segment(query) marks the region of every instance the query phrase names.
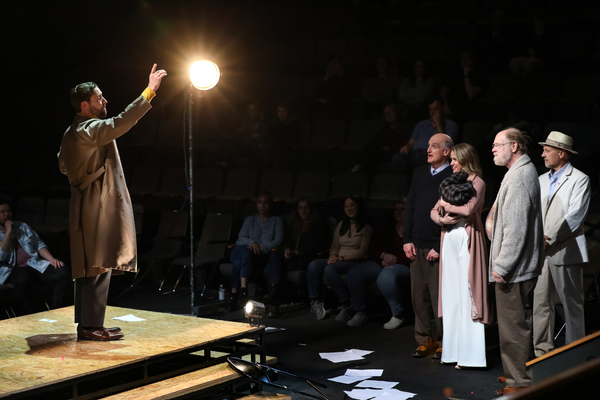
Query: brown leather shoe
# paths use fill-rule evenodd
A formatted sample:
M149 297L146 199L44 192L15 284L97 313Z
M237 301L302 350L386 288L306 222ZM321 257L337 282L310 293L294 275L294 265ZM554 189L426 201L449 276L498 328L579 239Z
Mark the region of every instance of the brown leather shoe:
M526 387L506 387L495 391L494 394L497 398L498 397L514 393L521 390L528 388Z
M109 328L102 328L104 329L111 333L116 333L121 332L121 328L119 327L113 327ZM78 336L80 333L84 328L80 325L77 326L77 330Z
M501 376L497 378L497 381L501 383L506 383L506 378L505 376Z
M93 328L87 329L78 327L77 331L78 340L85 340L108 341L117 340L123 338L123 333L119 332L112 332L107 329L103 327L99 328Z
M421 358L426 356L429 352L428 348L426 346L422 345L421 345L413 352L412 356L416 358Z
M441 359L442 357L442 347L438 347L436 351L434 353L432 357L434 359Z

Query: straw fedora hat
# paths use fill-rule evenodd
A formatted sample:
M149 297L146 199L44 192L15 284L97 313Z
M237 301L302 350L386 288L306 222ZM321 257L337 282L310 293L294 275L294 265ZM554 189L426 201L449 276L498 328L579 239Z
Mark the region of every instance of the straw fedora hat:
M539 142L540 145L546 145L558 148L559 149L568 151L573 154L577 154L579 153L573 150L573 139L569 136L558 131L552 131L548 136L545 142Z

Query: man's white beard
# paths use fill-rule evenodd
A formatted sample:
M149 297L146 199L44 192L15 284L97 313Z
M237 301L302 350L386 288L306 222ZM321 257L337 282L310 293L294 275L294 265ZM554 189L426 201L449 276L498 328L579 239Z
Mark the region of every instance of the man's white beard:
M511 156L511 155L509 152L503 159L500 155L494 156L493 162L494 160L495 165L500 166L505 166L508 161L510 160Z

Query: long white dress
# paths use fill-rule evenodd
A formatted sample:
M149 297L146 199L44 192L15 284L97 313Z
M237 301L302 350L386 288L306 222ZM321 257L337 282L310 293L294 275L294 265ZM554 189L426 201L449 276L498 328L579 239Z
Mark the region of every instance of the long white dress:
M472 302L468 279L470 256L468 244L469 238L465 228L465 221L462 217L454 227L445 233L442 251L442 275L441 279L442 291L443 326L443 344L442 363L456 363L460 366L469 367L486 367L484 324L472 320L471 315Z

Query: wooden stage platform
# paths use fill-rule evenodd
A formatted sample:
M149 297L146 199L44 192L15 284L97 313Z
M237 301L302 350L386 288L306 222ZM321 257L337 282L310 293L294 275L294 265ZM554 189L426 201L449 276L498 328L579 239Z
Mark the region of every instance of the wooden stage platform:
M247 324L115 307L108 307L105 322L106 326L120 326L125 336L122 340L108 342L78 341L76 337L76 326L73 322L73 306L61 309L0 321L0 399L89 399L107 396L164 379L225 362L227 355L243 356L248 355L252 361L266 362L263 346L264 327L251 327ZM145 320L137 322L128 322L111 319L130 314ZM57 322L45 322L40 319L55 320Z

